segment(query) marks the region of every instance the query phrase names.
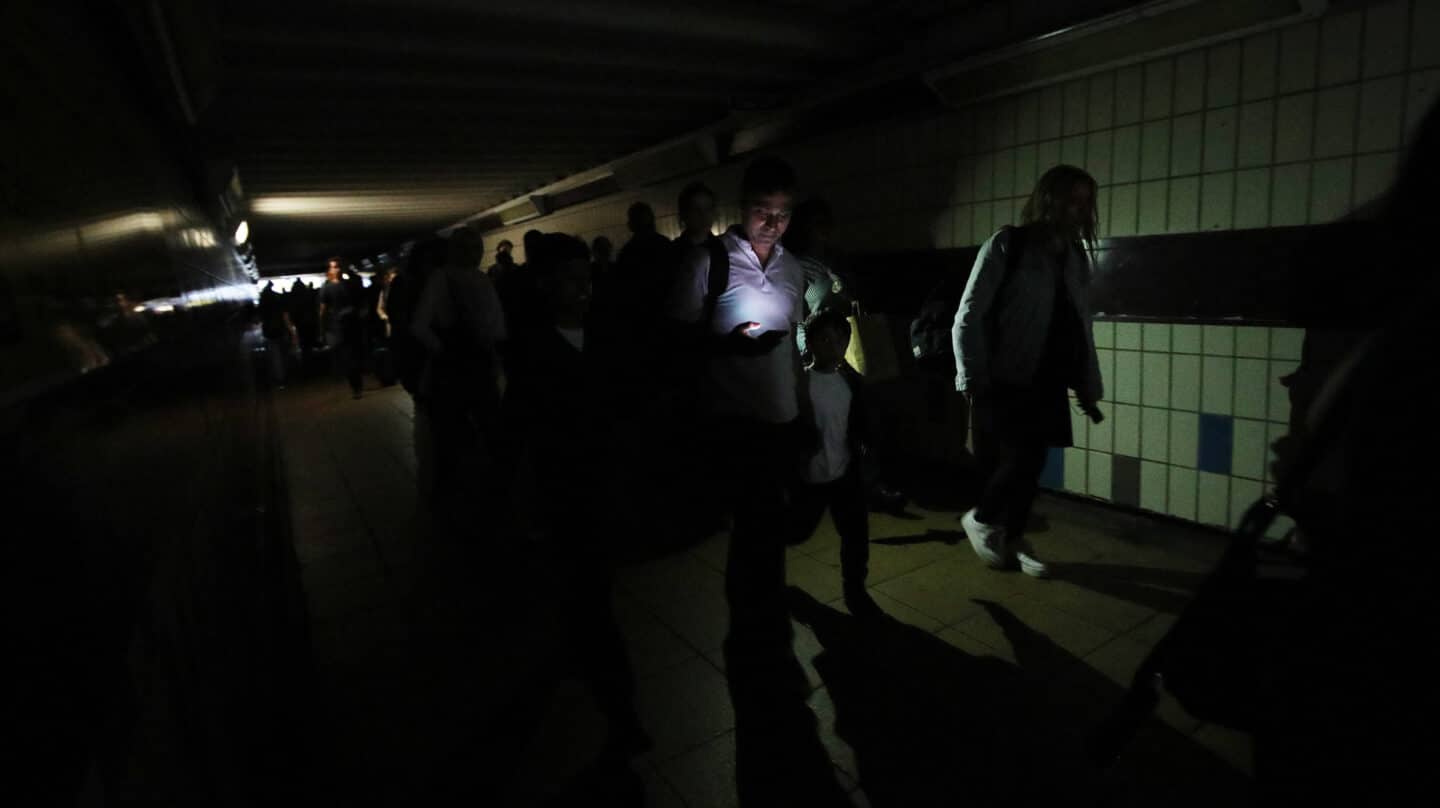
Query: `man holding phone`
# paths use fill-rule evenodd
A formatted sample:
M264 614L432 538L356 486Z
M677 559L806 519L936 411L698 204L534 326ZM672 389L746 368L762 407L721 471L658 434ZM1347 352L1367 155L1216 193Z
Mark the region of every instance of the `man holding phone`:
M776 158L761 157L746 168L741 190L742 223L731 228L713 248L695 247L683 262L667 308L669 316L683 325L696 362L703 363L700 386L705 419L695 427L707 431L715 449L709 467L733 517L726 588L730 609L730 643L789 642L789 619L784 605L785 491L791 472L800 466L797 436L800 432L802 367L794 336L803 315L804 274L798 262L785 252L780 240L789 224L797 179L791 166ZM728 259L728 272L717 262Z

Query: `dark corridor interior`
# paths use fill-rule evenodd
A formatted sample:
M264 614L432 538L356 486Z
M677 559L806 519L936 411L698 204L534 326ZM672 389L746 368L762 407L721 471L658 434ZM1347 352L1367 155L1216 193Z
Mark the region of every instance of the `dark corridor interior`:
M0 804L18 806L478 805L811 806L1382 804L1423 792L1439 703L1423 648L1436 629L1431 502L1436 486L1434 159L1440 148L1440 0L737 0L722 4L564 0L7 0L0 9L0 577L8 648L0 707ZM1003 564L989 562L977 526L988 471L972 438L974 389L959 393L961 297L997 255L995 238L1031 224L1047 168L1082 165L1097 209L1076 319L1106 392L1071 409L1067 440L1046 444L1034 507ZM809 436L733 416L684 419L724 396L705 385L722 349L658 316L665 294L620 275L650 239L667 272L768 271L782 264L843 300L846 419L868 407L865 444L789 446ZM758 209L765 228L823 202L830 254L795 238L760 258L746 168L779 157L799 175ZM774 592L756 597L755 513L773 516ZM1068 246L1056 240L1044 317L1061 318ZM937 372L917 333L938 301L946 366ZM770 330L797 362L796 389L812 390L817 352ZM800 498L823 487L829 512L797 529ZM846 457L844 474L802 484L825 451ZM714 209L698 229L684 218L696 182ZM490 353L447 351L474 331ZM793 421L816 415L806 391ZM716 317L708 287L694 308Z

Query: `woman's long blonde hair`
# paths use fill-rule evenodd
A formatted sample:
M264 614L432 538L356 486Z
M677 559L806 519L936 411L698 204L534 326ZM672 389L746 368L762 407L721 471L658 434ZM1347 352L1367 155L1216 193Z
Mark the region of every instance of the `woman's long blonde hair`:
M1099 223L1096 200L1097 184L1093 177L1084 170L1073 165L1061 164L1050 168L1038 181L1022 212L1022 225L1040 225L1050 227L1060 218L1075 186L1081 183L1088 185L1090 192L1090 209L1083 214L1079 223L1079 235L1082 248L1093 261Z

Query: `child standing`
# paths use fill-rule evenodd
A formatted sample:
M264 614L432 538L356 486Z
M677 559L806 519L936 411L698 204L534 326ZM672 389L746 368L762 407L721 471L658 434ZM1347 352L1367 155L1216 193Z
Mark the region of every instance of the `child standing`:
M844 360L852 330L844 314L835 310L821 310L807 319L804 328L813 362L806 370L806 381L815 428L819 438L819 448L806 464L792 501L793 543L803 542L812 535L827 506L841 539L841 562L844 598L847 608L856 616L875 616L882 612L864 588L868 571L869 543L868 513L860 469L865 418L861 376Z

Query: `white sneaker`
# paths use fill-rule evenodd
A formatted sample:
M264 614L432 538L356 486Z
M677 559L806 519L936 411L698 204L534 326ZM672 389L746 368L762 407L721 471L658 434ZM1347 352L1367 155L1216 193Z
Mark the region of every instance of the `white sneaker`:
M1003 568L1006 562L1005 543L1005 527L985 524L976 519L976 509L972 508L962 516L962 527L973 549L985 564L993 568Z
M1028 540L1022 538L1014 549L1021 570L1024 574L1038 578L1047 578L1051 575L1048 565L1036 557L1033 547Z

